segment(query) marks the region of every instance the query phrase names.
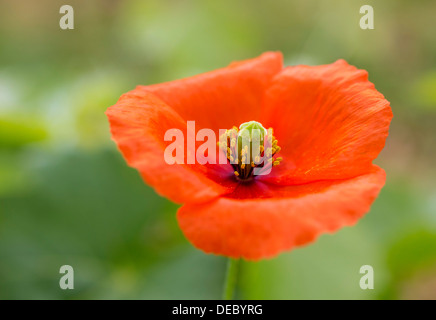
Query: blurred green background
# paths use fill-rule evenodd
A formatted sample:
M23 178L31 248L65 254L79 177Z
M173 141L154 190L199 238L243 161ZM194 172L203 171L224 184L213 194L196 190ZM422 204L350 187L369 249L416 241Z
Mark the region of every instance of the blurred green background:
M158 196L144 184L135 170L127 167L110 138L104 110L116 102L120 95L140 84L150 84L188 76L225 66L232 61L254 57L268 50L281 50L287 64L325 64L340 58L369 71L370 79L392 104L394 117L386 147L376 162L388 172L387 184L368 215L352 228L346 228L333 235L324 235L315 244L283 254L275 259L242 265L237 295L244 299L321 299L436 298L436 189L435 185L436 129L436 1L324 1L318 0L284 1L195 1L173 0L92 1L76 0L60 1L0 0L0 299L101 299L105 298L174 299L220 299L226 258L205 254L193 248L182 235L175 218L177 206ZM59 267L66 264L73 266L75 273L75 290L59 289ZM359 29L360 6L371 4L375 12L375 30ZM359 268L367 263L375 269L375 290L361 290ZM59 9L64 3L74 7L75 30L61 30Z

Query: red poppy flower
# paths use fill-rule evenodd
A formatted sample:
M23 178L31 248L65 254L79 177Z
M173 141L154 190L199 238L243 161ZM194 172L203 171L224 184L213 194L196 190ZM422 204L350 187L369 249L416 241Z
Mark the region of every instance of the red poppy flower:
M283 67L281 53L268 52L255 59L232 63L228 67L185 79L149 86L141 86L123 95L116 104L107 110L112 136L129 165L138 169L145 181L161 195L183 205L177 212L178 222L186 237L197 247L206 252L255 260L273 256L285 250L311 242L321 234L334 232L342 227L355 224L369 209L385 182L385 172L372 163L384 146L392 114L389 104L368 79L367 72L348 65L343 59L328 65ZM238 165L224 164L167 164L164 160L164 151L170 142L164 140L165 132L172 127L185 131L189 120L194 120L197 128L209 128L217 132L255 119L266 128L273 128L274 139L278 140L281 148L272 149L281 154L273 159L274 165L269 175L251 176Z

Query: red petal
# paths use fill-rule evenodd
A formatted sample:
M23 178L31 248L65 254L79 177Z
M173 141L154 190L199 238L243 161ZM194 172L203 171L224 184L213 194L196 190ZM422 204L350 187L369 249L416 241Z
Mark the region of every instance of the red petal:
M227 129L244 122L258 119L260 114L261 102L263 95L273 76L282 70L282 55L278 52L267 52L257 58L233 63L227 67L188 78L155 85L138 87L139 90L152 92L162 99L166 104L170 106L185 120L195 120L198 129L207 128L217 131L221 129Z
M158 193L178 203L205 201L231 191L231 187L218 184L207 177L206 167L198 165L167 164L164 159L164 151L169 142L164 142L164 136L167 129L172 128L180 129L185 135L186 144L186 122L172 109L151 93L144 91L134 90L122 96L115 106L110 107L106 112L110 123L112 136L129 165L138 169L146 182L155 188Z
M283 251L312 242L322 233L333 232L343 227L355 224L370 208L371 204L377 196L385 181L385 174L383 170L374 166L371 173L347 180L313 183L306 185L283 187L275 198L242 200L222 197L204 204L186 204L178 210L178 218L179 224L185 235L196 247L206 252L218 254L236 258L241 257L255 260L274 256Z
M372 163L384 146L392 116L392 112L388 101L375 89L373 84L367 80L367 72L349 65L342 59L333 64L313 67L307 66L298 66L286 68L273 79L273 83L266 93L264 113L262 119L266 126L272 126L282 148L281 155L284 159L281 165L274 168L270 175L260 178L284 184L304 183L310 181L328 179L342 179L361 175L371 169Z
M272 77L282 69L282 57L280 53L268 52L254 59L233 63L228 67L189 78L151 86L141 86L122 96L119 101L106 111L111 127L112 136L129 165L138 169L146 182L155 188L158 193L178 203L187 203L204 201L232 191L236 184L235 179L228 179L234 174L229 165L167 165L164 160L164 149L171 143L163 141L166 130L174 128L181 129L185 136L186 145L186 120L196 120L196 130L207 128L216 130L230 128L235 124L250 120L259 115L262 96Z

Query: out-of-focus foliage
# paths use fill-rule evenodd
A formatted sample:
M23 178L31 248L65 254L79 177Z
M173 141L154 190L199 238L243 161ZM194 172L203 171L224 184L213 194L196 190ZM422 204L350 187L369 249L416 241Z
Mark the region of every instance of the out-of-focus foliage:
M177 206L160 197L144 184L134 170L127 167L111 141L104 111L123 93L138 85L172 80L221 67L233 60L250 58L268 50L281 50L287 64L324 64L342 58L369 72L370 79L392 104L394 116L387 145L377 161L388 172L387 184L368 215L353 228L345 228L333 236L324 235L313 245L284 254L273 260L243 263L238 291L238 298L331 298L364 299L387 298L436 298L436 197L434 160L436 156L436 44L434 40L436 1L415 2L402 0L376 1L305 0L297 1L224 1L128 0L68 1L75 11L75 30L59 29L60 3L47 0L35 1L0 1L0 298L146 298L220 298L226 259L199 252L184 239L175 219ZM75 290L64 291L59 288L59 268L67 263L75 269ZM365 4L373 5L375 12L375 30L361 30L359 7ZM367 263L375 269L375 290L361 290L359 268Z
M5 119L0 119L0 147L3 149L13 148L12 149L34 142L41 141L46 137L46 133L44 128L38 127L35 121L29 121L23 123L22 121L13 121Z

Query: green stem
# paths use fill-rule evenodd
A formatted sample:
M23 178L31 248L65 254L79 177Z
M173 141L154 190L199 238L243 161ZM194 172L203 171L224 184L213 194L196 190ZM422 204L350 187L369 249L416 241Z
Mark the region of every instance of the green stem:
M224 292L223 299L226 300L232 300L234 297L237 280L239 265L239 259L235 259L229 258L227 268L224 286Z

